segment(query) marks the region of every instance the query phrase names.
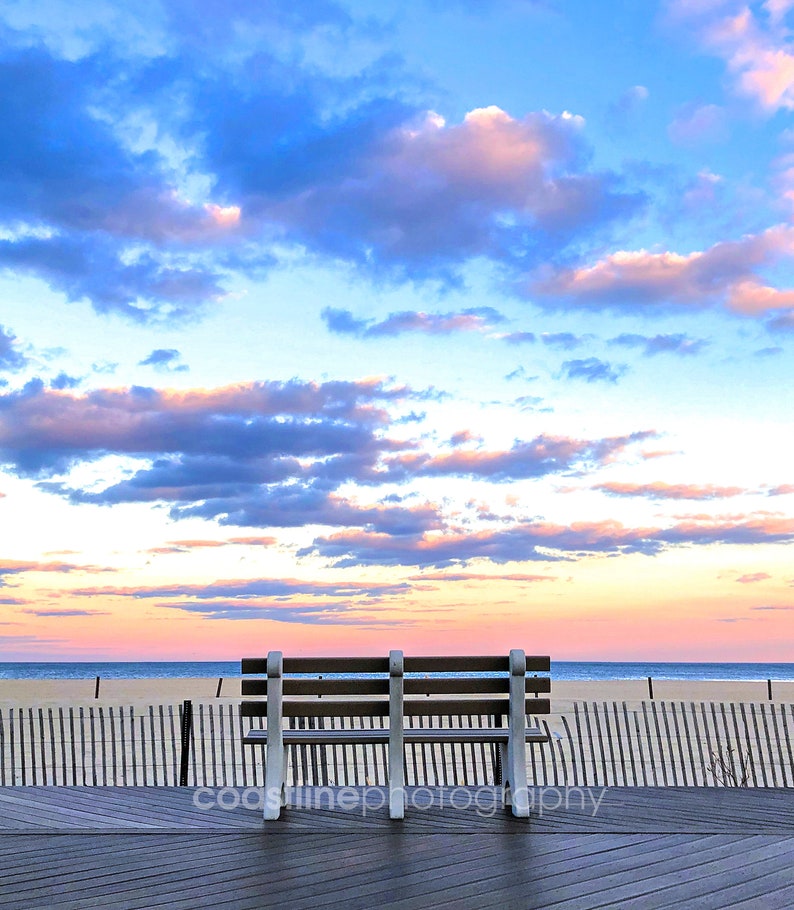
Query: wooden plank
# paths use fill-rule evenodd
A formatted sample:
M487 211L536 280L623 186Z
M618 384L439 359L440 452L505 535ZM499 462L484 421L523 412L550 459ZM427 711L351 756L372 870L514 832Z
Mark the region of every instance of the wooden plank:
M387 728L327 729L300 727L287 730L283 733L285 743L296 745L316 744L325 745L380 744L388 742L389 732ZM450 727L444 728L417 726L404 728L404 738L406 742L421 743L475 743L508 742L508 728ZM267 729L254 729L243 736L243 743L261 745L267 744ZM538 727L527 727L525 734L527 743L544 743L548 741L547 731Z
M286 717L356 717L388 715L388 700L352 699L344 701L314 699L303 701L284 701L282 714ZM507 699L470 698L462 697L458 699L443 700L405 699L404 712L406 716L454 714L504 714L507 708ZM267 701L243 701L240 706L242 717L267 717ZM546 699L526 698L526 714L550 714L550 701Z
M405 673L412 673L455 672L462 673L487 672L507 672L509 668L509 656L405 656ZM550 672L550 658L546 656L526 656L526 672Z
M382 657L283 657L284 674L300 673L315 674L388 673L388 658ZM508 656L461 656L421 656L405 657L407 673L433 673L451 672L464 673L487 672L506 672L509 668ZM243 658L241 662L241 674L267 675L267 657L253 658ZM550 672L551 664L549 656L526 656L526 672Z
M320 716L333 717L387 716L389 707L388 700L379 700L351 699L347 701L336 701L325 699L316 699L304 701L283 701L282 712L284 717L316 717ZM242 701L240 707L242 717L267 717L267 701Z
M283 657L283 670L284 674L301 673L319 674L334 673L388 673L388 658L384 657ZM241 662L241 673L267 675L267 657L260 658L243 658Z
M283 696L381 695L386 696L389 691L387 677L373 679L352 677L339 679L315 678L285 678L283 680ZM267 679L243 679L241 683L241 695L246 696L267 696Z
M388 695L388 679L351 677L338 679L284 678L284 696ZM405 679L405 695L468 694L481 694L504 693L508 692L508 676L494 677L410 677ZM241 694L245 696L267 696L267 679L242 679ZM526 677L526 692L546 693L551 691L551 680L546 677Z

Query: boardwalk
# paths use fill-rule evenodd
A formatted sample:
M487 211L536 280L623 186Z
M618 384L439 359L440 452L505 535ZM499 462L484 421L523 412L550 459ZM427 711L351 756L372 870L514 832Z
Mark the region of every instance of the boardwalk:
M794 907L794 793L784 789L616 788L585 795L570 791L533 790L537 810L529 825L504 814L492 788L410 792L414 807L403 822L390 822L384 808L374 808L378 790L360 791L349 809L287 809L281 821L264 827L255 808L220 809L210 793L189 788L0 788L0 907L21 910L204 908L235 910L288 906L292 908L401 908L558 908L564 910L628 906L635 910L676 907L769 910ZM229 806L256 795L228 789L221 798ZM444 802L465 803L467 791L481 808L452 808Z

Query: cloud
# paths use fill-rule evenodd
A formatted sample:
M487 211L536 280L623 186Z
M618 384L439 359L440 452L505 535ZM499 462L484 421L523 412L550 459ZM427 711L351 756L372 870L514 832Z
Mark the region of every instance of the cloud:
M767 323L767 327L774 332L794 332L794 311L789 311L773 318Z
M0 268L38 277L72 301L87 299L100 312L118 312L140 322L189 316L222 292L215 272L196 260L186 243L200 249L228 231L205 208L181 201L170 180L168 163L155 151L135 152L121 140L117 111L126 105L112 95L122 83L109 75L115 62L99 54L71 60L55 57L39 44L26 48L7 47L0 57L0 145L4 150L0 163L4 177L0 191L0 218L16 227L0 240Z
M746 574L735 579L736 582L744 584L755 583L770 579L772 576L764 572L760 572L758 573Z
M483 582L490 584L496 582L512 581L532 584L545 581L559 581L559 576L536 574L522 574L518 573L497 575L480 573L462 572L455 573L424 573L419 575L411 576L411 581L466 582L470 581Z
M225 295L230 275L257 276L300 255L348 264L377 281L432 281L461 285L466 264L484 259L510 272L555 260L591 242L643 209L647 197L627 189L620 174L594 168L581 116L537 110L516 118L497 106L473 109L454 124L427 108L406 85L403 64L392 52L344 75L317 50L333 36L339 46L349 46L353 34L369 43L386 34L375 16L353 19L341 5L325 0L305 5L276 2L225 10L219 0L163 0L154 7L102 4L77 27L55 12L33 14L0 53L0 171L0 218L11 227L0 240L0 270L38 278L68 301L89 301L95 310L146 324L192 320ZM639 99L645 89L635 85L624 103Z
M204 138L203 161L216 178L219 193L237 198L252 222L308 249L393 278L456 280L458 265L479 257L506 264L542 261L566 248L573 240L638 211L645 198L622 191L614 174L588 172L581 117L535 112L516 120L496 106L470 111L461 123L449 125L433 111L421 115L386 101L350 110L342 119L322 119L310 94L292 98L290 105L268 93L229 96L220 86L204 87L204 105L193 126Z
M164 264L149 252L142 251L133 262L127 261L117 243L98 236L68 236L49 239L0 240L0 268L40 278L72 302L88 299L98 313L118 313L137 323L180 320L195 317L205 303L220 297L223 293L215 273L200 266Z
M644 497L652 499L693 500L706 500L726 498L741 495L749 491L743 488L726 486L686 484L670 484L660 481L655 481L650 483L641 484L614 482L606 482L594 485L593 489L599 490L612 496L627 497Z
M767 495L772 496L781 495L785 495L794 493L794 484L782 484L771 488L767 491Z
M358 628L382 627L393 628L414 625L414 620L402 619L395 615L385 616L362 614L362 605L270 603L240 603L219 601L211 603L159 603L160 608L178 610L211 619L232 620L239 621L262 620L309 625L331 625L354 626Z
M369 599L405 593L411 586L404 582L383 584L359 582L322 582L292 578L278 579L228 579L206 584L192 584L186 583L156 586L108 586L77 589L71 592L73 596L105 598L109 596L130 597L136 599L155 599L181 597L199 601L226 599L234 599L240 602L258 598L286 598L296 596L326 597L352 599L362 598Z
M539 477L562 472L586 465L611 463L629 446L655 436L654 431L639 431L628 435L591 440L584 440L561 436L541 435L529 441L516 441L510 449L499 451L475 449L457 449L452 452L435 455L410 453L396 456L386 460L388 478L397 479L426 476L462 476L488 479L496 482Z
M0 371L14 371L22 369L28 363L28 358L20 352L16 344L16 336L9 330L0 325Z
M505 342L512 345L517 345L529 343L535 343L537 339L535 334L531 332L524 331L505 334L498 336Z
M214 389L178 391L138 387L94 390L83 394L53 391L36 380L17 392L0 395L0 458L19 476L49 478L110 455L132 457L140 465L115 482L80 487L62 479L40 480L37 487L78 504L167 503L172 518L217 519L221 525L247 527L295 527L318 525L360 527L394 535L423 533L444 526L440 508L432 503L401 505L387 499L375 503L337 492L342 483L356 483L363 488L433 476L459 476L503 481L540 476L613 461L629 446L656 436L652 430L590 440L542 435L503 450L467 449L461 436L454 450L429 454L415 442L392 439L386 434L391 420L385 407L417 395L409 389L376 381L307 383L296 381L248 383Z
M482 443L482 438L468 430L462 430L453 434L450 438L448 442L451 447L456 447L470 443Z
M63 639L43 637L31 634L13 635L9 635L1 634L0 641L8 646L19 645L24 646L26 657L28 653L27 646L32 645L37 647L48 644L59 644L63 642Z
M51 380L49 384L52 389L59 390L70 389L78 387L82 381L80 378L70 376L63 371L62 371Z
M738 6L723 3L689 4L683 0L676 0L672 7L674 17L696 34L704 47L710 52L725 61L735 94L749 98L763 111L770 115L778 110L794 110L794 56L791 52L791 33L785 17L790 5L784 0L774 0L760 4L756 2Z
M54 609L39 608L35 609L29 609L24 611L25 613L41 617L49 617L62 618L75 617L96 616L111 615L106 611L97 611L74 609L66 609L60 610Z
M629 119L641 109L649 96L649 92L646 86L640 85L633 85L624 91L615 102L610 105L607 110L607 119L610 124L615 127L625 126Z
M387 441L375 441L374 429L389 421L380 404L405 398L412 393L404 387L388 387L376 379L357 382L251 382L208 390L166 391L142 387L95 390L82 394L47 389L35 379L19 391L0 394L0 459L23 476L65 471L70 465L96 459L109 453L143 456L178 455L219 459L216 468L221 472L224 458L259 460L252 469L264 480L282 477L294 467L290 458L300 455L327 457L337 453L363 457L368 451L391 446ZM174 467L174 462L161 462L154 467L161 471Z
M651 337L638 334L624 333L609 340L607 344L642 348L643 356L649 357L662 353L672 353L683 356L695 355L701 352L709 343L706 339L691 339L683 333L671 334L659 334Z
M465 309L459 312L441 313L427 313L415 311L405 311L390 314L385 320L378 322L374 320L356 319L349 310L326 307L321 314L329 330L337 334L350 334L364 338L394 336L408 332L415 332L436 335L440 334L444 335L459 331L470 331L483 332L504 321L504 317L492 307L480 307Z
M315 539L311 546L299 551L299 555L317 554L328 559L337 567L380 565L430 566L441 567L464 564L475 559L482 559L495 563L566 560L577 559L596 554L613 556L632 554L655 555L673 547L716 544L753 545L794 541L794 520L764 517L735 521L708 520L680 522L670 527L629 528L617 521L579 522L566 526L543 522L523 522L509 528L468 533L452 532L396 537L363 531L344 531Z
M603 381L614 383L627 371L626 365L620 364L614 366L610 363L594 357L564 361L561 367L561 375L568 379L581 379L588 383Z
M228 543L237 545L261 547L267 547L276 545L278 541L275 537L269 536L247 536L245 537L239 537L229 538Z
M390 419L382 406L414 395L405 387L389 387L379 381L309 383L296 381L250 383L209 390L163 391L150 388L102 389L80 394L50 391L37 380L0 398L0 459L21 476L48 477L111 454L145 460L146 466L107 487L72 488L62 480L40 482L40 488L80 503L166 502L172 504L172 517L218 518L223 525L294 527L312 523L377 527L395 533L439 526L439 511L431 505L407 507L360 504L333 492L346 480L377 481L376 463L386 454L410 448L412 444L392 440L382 434Z
M49 572L66 574L74 572L89 573L101 573L115 571L111 568L62 562L25 561L0 559L0 584L2 584L2 578L7 575L14 575L26 573Z
M727 137L727 118L726 111L718 105L712 104L698 104L691 102L679 109L675 117L668 127L668 135L673 142L680 145L691 145L721 142Z
M758 234L749 234L737 241L720 242L705 250L682 255L674 252L622 251L610 254L593 265L576 268L549 269L527 285L527 291L536 296L539 303L556 307L563 303L596 308L612 308L641 313L651 307L685 306L694 308L721 307L746 316L760 316L794 307L794 291L782 290L766 285L756 273L758 268L794 253L794 227L779 225ZM778 318L786 319L791 315L787 313Z
M161 372L184 372L189 370L188 366L178 362L181 358L180 352L175 349L154 349L148 356L139 362L139 365L148 366L152 366L157 370Z
M545 332L540 334L540 339L545 345L564 350L572 350L582 345L590 336L577 336L570 332L548 333Z

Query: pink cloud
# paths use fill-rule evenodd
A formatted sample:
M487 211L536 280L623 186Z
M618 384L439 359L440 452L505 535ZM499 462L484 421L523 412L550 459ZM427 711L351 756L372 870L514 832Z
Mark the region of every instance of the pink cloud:
M254 202L261 218L308 238L349 259L353 245L371 260L409 273L447 270L451 264L477 255L511 260L516 242L525 247L525 231L534 230L537 241L557 251L573 234L638 208L642 197L616 193L611 175L585 172L581 166L583 118L566 112L556 116L542 110L515 119L497 106L471 110L459 124L449 124L435 112L427 112L422 119L390 130L357 163L355 174L315 184L287 198ZM342 249L337 248L349 225L355 229L355 239L348 237Z
M676 546L723 544L748 546L794 540L794 519L761 517L738 521L705 520L680 522L670 527L628 527L617 521L575 522L567 526L544 522L522 522L511 527L468 533L453 531L397 537L383 533L364 531L343 531L315 539L312 546L300 551L298 555L318 554L330 559L339 567L370 565L446 566L464 564L473 559L482 559L497 563L578 559L593 554L626 554L639 553L652 556Z
M755 235L747 235L736 241L719 242L706 250L683 254L673 252L617 251L589 266L545 271L528 284L527 291L555 305L561 299L584 305L641 310L649 306L682 305L701 308L720 305L744 315L753 316L794 308L794 290L781 290L765 285L757 275L756 270L794 253L794 227L779 225Z
M613 482L607 482L594 485L593 489L600 490L610 495L631 497L638 496L659 499L681 499L704 500L732 497L746 492L744 488L729 486L704 485L688 484L670 484L660 481L655 481L650 483L640 484Z
M218 548L233 545L264 546L271 546L277 543L276 538L271 536L253 536L251 537L237 537L226 540L215 540L193 539L171 541L164 546L150 548L145 552L156 555L163 555L183 553L196 549L211 548Z
M568 468L578 462L612 463L628 446L656 436L655 431L640 431L628 435L597 440L584 440L558 436L542 435L528 441L517 441L509 450L489 451L478 449L461 449L432 456L424 453L398 455L385 461L390 474L398 475L405 471L418 475L442 475L449 474L486 476L496 480L541 476Z
M233 544L249 546L261 546L265 547L270 546L274 546L277 542L277 538L270 536L247 536L245 537L239 537L229 538L229 543Z
M790 31L786 23L785 14L791 8L787 0L768 0L764 4L744 5L736 11L735 5L722 2L703 3L690 0L678 0L672 6L674 17L696 35L705 48L724 61L731 76L735 92L754 101L762 110L770 114L780 109L794 110L794 56L791 52Z
M770 579L772 576L767 573L761 572L757 573L747 574L741 576L736 579L736 582L746 584L755 583Z
M416 581L433 581L448 582L471 581L480 581L488 583L495 583L509 581L528 583L535 583L545 581L555 581L560 580L558 576L538 574L501 574L496 575L480 573L449 573L437 572L411 576L409 580Z
M18 574L32 572L44 572L67 573L75 572L92 573L99 573L115 571L114 569L92 565L82 565L70 563L9 560L0 559L0 577L11 574Z

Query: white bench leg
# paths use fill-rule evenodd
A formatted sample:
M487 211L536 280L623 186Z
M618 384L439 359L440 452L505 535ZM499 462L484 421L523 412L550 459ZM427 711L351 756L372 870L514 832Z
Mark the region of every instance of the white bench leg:
M389 700L389 810L391 819L403 819L405 812L404 771L404 695L403 652L398 650L392 650L389 655L390 665Z
M283 664L281 652L273 651L268 653L267 674L267 760L265 780L264 810L263 815L265 820L273 820L279 817L281 809L286 803L286 785L287 753L283 740L283 718L282 713L283 683L282 670Z
M281 809L286 803L286 783L287 751L282 742L280 749L272 748L268 741L267 754L267 763L265 784L264 819L271 820L279 818Z
M503 764L505 779L505 797L511 807L513 816L529 817L529 804L527 782L526 751L526 658L523 650L515 649L510 651L510 678L509 701L510 705L509 732L506 760Z

